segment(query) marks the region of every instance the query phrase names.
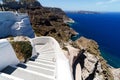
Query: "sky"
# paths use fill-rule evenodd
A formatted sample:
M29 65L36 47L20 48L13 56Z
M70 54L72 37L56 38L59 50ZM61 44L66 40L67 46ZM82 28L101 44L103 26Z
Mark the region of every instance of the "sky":
M98 11L113 12L120 12L120 0L39 0L40 2L43 6L52 7L57 7L61 8L66 11L78 11L82 10L89 11Z

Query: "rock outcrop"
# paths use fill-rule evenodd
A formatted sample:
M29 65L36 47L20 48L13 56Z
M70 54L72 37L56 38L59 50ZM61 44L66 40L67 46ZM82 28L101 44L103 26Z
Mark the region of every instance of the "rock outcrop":
M110 68L111 71L114 77L114 80L120 80L120 68L116 69L114 68Z
M111 72L107 63L106 63L106 61L102 58L102 56L100 55L99 47L98 44L94 40L91 40L91 39L86 39L87 38L82 37L76 41L75 43L78 44L79 48L82 48L86 50L86 52L84 54L86 56L85 63L84 63L85 64L83 69L83 75L82 76L83 76L83 79L85 79L85 80L92 80L93 79L93 80L97 80L99 78L99 80L114 80L113 74ZM84 69L85 71L88 71L89 74L90 75L85 77L83 75L85 74L86 75L86 73L84 73Z
M58 40L56 41L62 42L66 41L67 42L72 36L76 35L76 32L66 24L65 25L63 17L67 16L63 14L66 14L60 9L54 8L56 9L48 8L50 9L46 8L35 8L34 11L31 11L31 9L28 9L28 14L29 12L30 17L33 27L34 30L37 36L51 36L55 38L56 39ZM56 11L58 11L62 13L56 14ZM55 11L53 11L54 9Z
M73 72L74 78L76 80L116 80L120 80L119 76L120 74L120 70L118 69L113 68L109 66L103 58L100 53L98 44L93 40L82 37L80 38L74 42L72 42L68 43L66 47L63 49L67 51L66 54L67 58L69 59L72 70L71 71ZM78 74L81 75L81 79L79 77L78 75L77 77ZM82 70L78 72L77 70Z

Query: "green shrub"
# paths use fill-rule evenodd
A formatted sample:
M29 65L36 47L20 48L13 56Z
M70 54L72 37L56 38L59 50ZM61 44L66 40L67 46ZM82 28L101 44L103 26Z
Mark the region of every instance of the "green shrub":
M29 41L16 41L18 42L11 41L13 42L9 42L11 43L13 48L16 53L17 58L21 61L24 62L26 61L31 57L32 53L32 47Z

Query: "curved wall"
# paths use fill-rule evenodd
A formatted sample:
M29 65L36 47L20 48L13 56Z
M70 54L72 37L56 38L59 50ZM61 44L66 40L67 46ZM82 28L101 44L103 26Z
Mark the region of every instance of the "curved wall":
M19 60L18 60L14 51L10 43L5 39L1 39L0 42L0 71L9 65L15 65L19 63Z
M31 41L34 46L37 45L41 44L45 44L49 43L48 47L49 46L50 46L54 49L56 57L56 80L73 80L72 72L70 70L70 66L69 61L65 56L61 49L59 44L54 38L47 36L44 37L44 36L40 37L37 37L32 39ZM37 55L35 53L32 55ZM47 46L46 47L47 49Z
M30 23L30 22L29 18L27 14L20 14L8 11L0 11L0 38L3 38L9 36L26 36L32 38L34 38L35 37L34 32Z

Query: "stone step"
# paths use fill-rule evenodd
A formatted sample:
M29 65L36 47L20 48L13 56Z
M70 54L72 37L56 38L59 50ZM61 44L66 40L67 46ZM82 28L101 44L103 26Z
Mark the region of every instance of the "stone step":
M35 60L35 62L38 62L46 64L55 65L55 62L52 62L48 61L50 62L46 61L40 60Z
M0 80L25 80L14 76L3 73L0 73Z
M44 47L46 45L35 45L35 47L36 49L40 49Z
M51 47L47 47L49 46L45 47L44 48L39 50L41 52L49 51L53 51L55 50Z
M48 58L54 58L56 56L54 55L47 55L49 56L45 55L39 55L37 58L43 57Z
M19 67L29 70L37 72L43 74L51 76L54 76L54 72L56 71L52 71L41 67L33 66L22 64L18 64L17 67Z
M52 59L56 57L54 56L45 56L42 55L37 57L38 58L43 58Z
M29 59L30 61L43 60L49 62L47 61L52 62L56 62L52 60L56 59L55 58L55 54L52 54L48 56L47 54L41 54L43 55L39 55L35 57L33 57ZM54 57L53 58L53 56L54 56Z
M38 53L39 51L44 49L45 48L50 44L47 43L45 44L37 44L36 43L35 48Z
M43 52L39 51L40 54L55 54L57 52L53 51L45 51Z
M48 43L44 44L38 43L40 44L36 44L35 47L35 48L39 49L43 49L44 47L48 46Z
M28 60L36 61L35 60L35 59L44 58L50 59L50 60L54 58L55 58L55 54L39 54L38 56L32 57Z
M13 80L15 79L11 79L7 77L1 76L0 75L0 80Z
M42 48L46 45L35 45L35 49L38 54L40 52L38 51L42 49L40 48Z
M53 65L45 64L37 62L30 61L25 64L35 65L33 66L39 66L45 68L51 69L54 70L55 68L55 66Z
M38 55L38 57L41 56L51 57L55 56L55 53L51 53L47 54L42 54Z
M42 44L43 46L42 47L36 47L41 50L53 49L53 48L50 43ZM39 46L39 44L35 45L35 48L36 46ZM40 45L41 45L41 44Z
M29 64L21 63L19 64L26 64L24 65L35 67L40 68L51 71L56 71L53 69L51 69L39 66Z
M55 53L55 51L50 49L51 50L47 50L43 51L39 50L40 55L42 53Z
M34 71L28 70L21 68L13 66L9 66L2 71L2 72L10 75L14 75L13 76L21 78L25 80L54 80L54 77L44 75L40 73Z
M56 58L51 59L45 58L38 58L35 60L41 60L53 62L56 62Z
M51 61L40 59L35 59L35 61L40 61L47 62L55 64L56 62L55 61Z
M36 59L42 59L50 61L54 61L56 58L55 57L51 58L43 57L39 57Z
M51 56L55 56L55 52L41 52L43 53L39 53L41 54L37 56L49 56L47 57Z

